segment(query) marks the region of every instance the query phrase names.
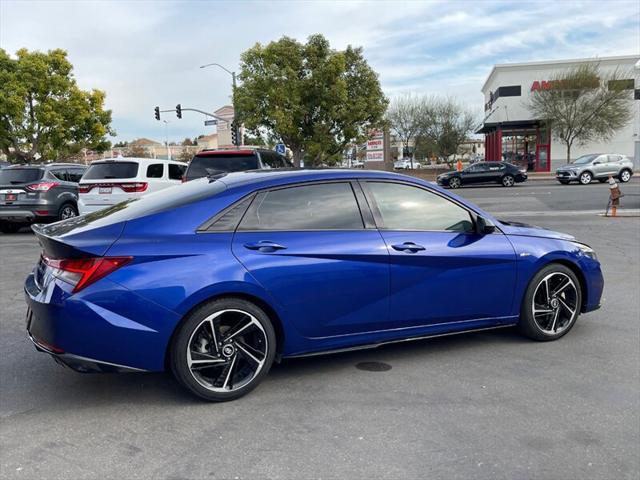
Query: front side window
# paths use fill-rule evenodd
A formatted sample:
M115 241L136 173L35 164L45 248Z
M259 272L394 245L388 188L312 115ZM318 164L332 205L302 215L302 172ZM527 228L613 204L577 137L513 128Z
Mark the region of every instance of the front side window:
M418 187L401 184L381 182L369 182L368 186L381 215L384 229L391 230L426 231L445 231L470 232L474 231L472 219L468 211L447 199Z
M152 164L147 167L147 178L162 178L163 175L164 165L160 163L161 164Z
M277 230L281 231L312 230L352 230L365 228L353 190L349 183L328 183L322 184L299 186L265 192L258 195L245 215L239 227L240 230Z

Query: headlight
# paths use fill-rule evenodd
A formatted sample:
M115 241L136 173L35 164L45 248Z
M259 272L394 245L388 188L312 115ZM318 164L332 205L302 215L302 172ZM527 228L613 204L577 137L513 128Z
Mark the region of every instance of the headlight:
M581 243L575 242L572 243L580 250L582 254L596 261L598 261L598 259L596 253L592 248L587 245Z

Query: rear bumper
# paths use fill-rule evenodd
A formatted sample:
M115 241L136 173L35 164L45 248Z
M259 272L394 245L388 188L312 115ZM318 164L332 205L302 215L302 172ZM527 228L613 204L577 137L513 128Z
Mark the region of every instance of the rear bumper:
M9 221L19 223L32 223L36 221L41 221L48 218L54 218L57 214L47 206L35 206L31 207L26 207L14 208L0 207L0 220Z
M27 329L27 335L38 351L49 354L59 365L69 368L80 373L105 373L128 372L144 372L145 370L116 364L97 360L68 353L52 351L50 345L45 344L37 339L30 333L28 324Z
M98 205L92 204L87 204L80 198L78 201L78 209L80 216L85 214L95 212L109 207L113 205L103 204Z
M71 286L55 278L40 279L38 285L32 272L25 281L25 299L30 313L27 322L27 332L37 349L53 356L60 363L80 372L133 371L164 371L165 352L173 330L179 319L177 315L106 279L101 280L77 293L71 295Z

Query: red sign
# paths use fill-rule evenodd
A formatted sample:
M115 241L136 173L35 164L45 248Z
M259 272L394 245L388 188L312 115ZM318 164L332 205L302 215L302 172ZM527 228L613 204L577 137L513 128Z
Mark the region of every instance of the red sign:
M553 88L555 82L553 81L546 81L542 80L544 81L535 81L533 82L531 87L531 91L546 90Z

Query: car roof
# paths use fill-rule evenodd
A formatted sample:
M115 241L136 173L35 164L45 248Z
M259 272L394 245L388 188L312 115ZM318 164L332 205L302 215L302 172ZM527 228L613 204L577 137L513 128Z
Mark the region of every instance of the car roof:
M77 167L86 168L87 166L83 164L74 163L70 163L56 162L57 163L35 164L8 164L5 168L17 169L22 168L41 168L62 167Z
M252 185L260 188L265 187L283 185L301 182L348 179L387 179L411 181L415 183L424 183L416 178L396 173L374 170L336 169L302 169L292 168L290 169L277 169L255 170L228 173L218 179L229 188Z
M184 162L176 161L175 160L147 158L133 157L118 157L114 158L109 158L92 161L90 165L105 163L125 162L136 163L164 163L177 164L185 166L188 165Z

